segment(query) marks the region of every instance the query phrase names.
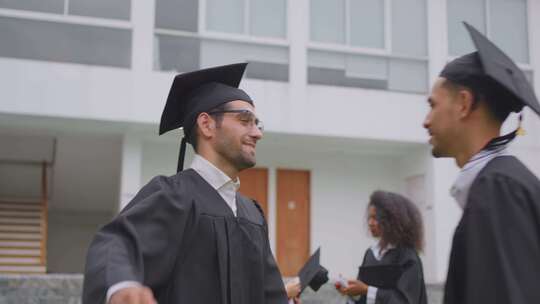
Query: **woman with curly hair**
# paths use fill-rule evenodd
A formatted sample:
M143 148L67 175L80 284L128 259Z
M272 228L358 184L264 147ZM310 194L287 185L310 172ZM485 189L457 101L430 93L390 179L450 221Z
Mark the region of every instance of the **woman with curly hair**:
M349 280L346 286L336 286L342 294L352 297L350 303L383 304L399 303L418 304L426 304L427 300L421 260L417 254L423 249L423 226L421 214L416 206L406 198L396 193L381 191L376 191L371 195L368 207L367 225L372 236L378 239L377 243L366 251L361 268L369 266L395 265L399 272L396 280L391 284L391 288L378 287L367 284L367 280L362 281L361 270L356 280Z

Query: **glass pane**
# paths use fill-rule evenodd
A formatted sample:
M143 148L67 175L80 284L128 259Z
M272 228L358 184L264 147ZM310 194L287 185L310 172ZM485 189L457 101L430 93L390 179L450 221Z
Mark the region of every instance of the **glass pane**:
M3 40L0 44L0 56L7 57L53 61L121 67L131 67L131 34L129 30L105 28L92 26L59 23L0 17L0 36Z
M206 29L219 32L236 33L245 33L244 26L244 0L207 0L206 5Z
M372 48L384 48L385 35L384 32L384 1L380 0L353 0L349 2L350 4L350 41L351 45L356 46Z
M426 0L399 0L397 1L392 1L392 53L419 56L427 56L427 21Z
M37 11L41 12L56 13L63 14L64 10L64 4L65 0L0 0L0 7L3 8L25 10Z
M389 90L423 93L427 92L428 87L427 70L428 72L427 62L419 61L396 59L390 59L389 76Z
M130 10L131 12L130 4L130 0L69 0L69 14L93 17L116 19L126 20L130 20Z
M465 21L473 26L481 32L485 34L486 31L485 26L486 22L485 17L485 0L447 0L448 38L449 54L453 56L462 55L476 50L462 22Z
M312 41L321 42L336 43L345 44L345 0L311 0L310 5L310 37Z
M378 79L383 80L387 79L388 68L387 67L387 59L379 57L356 55L347 55L346 58L346 76L359 78L370 79Z
M311 67L334 68L334 69L345 70L345 58L346 56L342 53L332 52L326 51L308 50L308 65Z
M270 63L258 61L249 61L249 64L246 70L246 77L249 78L269 80L288 82L289 78L288 76L289 64L274 63Z
M282 38L286 38L286 21L287 17L286 10L286 0L252 0L250 3L250 21L251 25L250 32L252 35Z
M513 59L522 63L529 63L528 33L527 24L527 5L526 0L490 0L490 37L494 43L498 46Z
M203 40L201 44L201 67L209 67L239 62L254 62L253 67L248 69L246 74L253 78L288 81L288 48L284 47L260 45L245 43L210 40Z
M387 89L387 83L386 76L387 74L387 59L370 56L356 55L347 55L342 53L323 51L309 50L308 55L308 83L313 84L353 87L377 89Z
M156 0L156 18L155 22L156 28L171 29L193 32L198 32L198 0L184 0L180 1L176 0Z
M200 41L198 38L186 37L181 37L165 35L156 35L154 50L154 68L157 70L181 72L186 72L196 70L200 68Z
M230 64L231 62L254 61L273 63L288 63L288 58L289 56L287 47L271 46L234 42L211 40L203 40L201 46L201 66L206 67L226 64Z

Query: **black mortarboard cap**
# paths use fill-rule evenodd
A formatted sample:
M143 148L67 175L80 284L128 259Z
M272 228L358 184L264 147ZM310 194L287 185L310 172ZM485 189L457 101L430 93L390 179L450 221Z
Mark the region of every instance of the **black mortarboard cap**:
M370 286L373 286L378 288L391 289L396 287L398 281L402 274L404 269L401 265L389 264L384 265L361 266L359 269L359 279L363 282Z
M536 97L533 89L522 70L502 51L482 34L472 26L464 22L464 24L472 39L477 51L460 57L447 64L440 74L440 76L463 85L467 85L467 82L477 80L483 77L488 79L501 87L514 98L502 99L510 103L506 106L512 111L519 112L524 106L528 106L540 116L540 105Z
M161 118L159 133L161 135L171 130L179 128L183 128L184 132L184 137L181 144L179 157L177 171L183 170L183 162L185 153L186 141L191 143L191 131L199 114L205 112L209 111L225 103L236 100L243 100L253 105L252 99L242 90L238 88L247 65L247 62L228 65L199 70L178 75L174 79Z
M328 276L328 272L325 268L320 265L320 248L318 248L314 254L309 258L300 271L298 275L300 279L301 291L303 291L309 285L315 292L324 284L329 280Z

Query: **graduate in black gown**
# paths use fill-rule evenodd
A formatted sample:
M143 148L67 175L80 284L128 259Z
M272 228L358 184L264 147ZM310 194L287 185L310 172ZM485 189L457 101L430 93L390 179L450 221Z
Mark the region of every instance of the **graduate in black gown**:
M98 231L88 250L83 291L83 303L114 304L120 303L201 304L251 304L255 303L286 304L287 299L282 278L270 249L267 226L261 210L255 202L238 193L238 171L254 166L256 142L262 137L262 125L255 115L253 101L244 91L237 89L247 64L236 64L182 74L175 77L161 120L160 134L183 126L185 136L182 141L177 174L169 177L161 176L153 178L111 222ZM191 168L182 171L186 140L197 151Z
M451 190L452 195L463 210L463 214L454 234L445 289L444 304L510 303L540 303L540 181L529 169L507 151L507 146L521 130L521 114L518 129L501 137L501 126L511 112L521 112L524 106L530 107L535 113L540 115L540 106L531 87L522 71L499 49L478 31L466 24L477 51L458 58L446 65L433 87L428 101L431 107L423 125L431 136L432 153L436 157L453 157L461 171Z
M371 195L368 207L368 227L372 236L378 240L376 244L366 251L358 276L356 280L348 280L347 286L336 286L341 293L351 297L350 303L365 304L426 304L427 300L422 263L418 255L423 246L423 223L420 212L415 205L406 198L396 193L381 191L376 191ZM380 283L370 282L362 274L362 268L375 268L380 265L376 271L382 272L381 268L391 266L400 271L393 281L384 282L379 287L372 285Z

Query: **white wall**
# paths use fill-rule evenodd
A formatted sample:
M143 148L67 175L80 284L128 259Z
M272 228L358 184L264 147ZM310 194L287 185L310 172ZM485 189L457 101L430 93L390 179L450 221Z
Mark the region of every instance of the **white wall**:
M75 210L113 211L117 206L118 202L121 140L120 136L108 135L76 134L58 136L57 159L54 167L52 199L50 203L50 209Z
M68 211L52 210L49 213L47 267L49 272L58 273L82 273L84 270L86 252L91 241L98 229L109 221L113 217L113 212Z
M355 277L357 273L357 267L361 264L365 250L375 242L370 236L366 228L366 210L370 194L375 190L398 191L400 182L394 173L394 166L398 163L394 159L369 156L360 156L351 158L322 160L321 165L312 168L312 204L311 241L313 251L317 246L322 245L323 249L322 261L329 270L333 277L340 273L348 277Z
M174 74L157 72L135 73L130 70L62 63L51 63L23 60L0 58L0 83L10 90L0 90L0 112L22 114L142 123L158 123ZM422 95L358 89L317 86L307 86L306 100L292 100L290 92L291 88L288 83L248 79L241 84L255 100L258 111L268 127L268 131L276 132L344 136L358 138L371 138L407 141L421 141L425 135L421 128L422 117L427 108ZM294 107L298 103L305 104L305 107Z

